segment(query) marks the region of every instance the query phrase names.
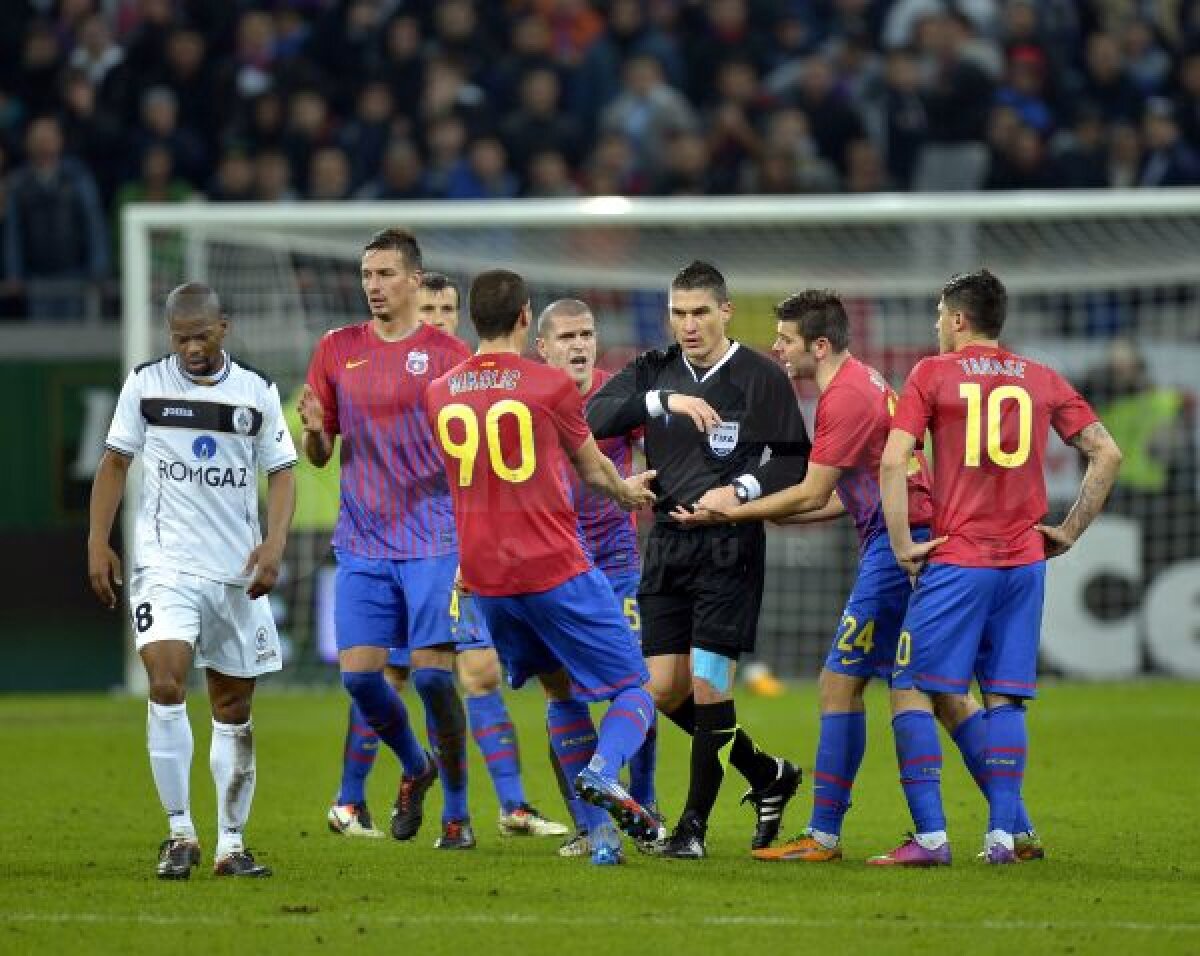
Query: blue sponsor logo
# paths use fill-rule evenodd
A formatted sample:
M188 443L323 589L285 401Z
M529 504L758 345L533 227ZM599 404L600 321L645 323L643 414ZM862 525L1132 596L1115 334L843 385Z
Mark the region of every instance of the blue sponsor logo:
M207 460L211 459L215 456L217 448L216 440L211 435L200 435L194 441L192 445L192 450L195 457L201 460Z

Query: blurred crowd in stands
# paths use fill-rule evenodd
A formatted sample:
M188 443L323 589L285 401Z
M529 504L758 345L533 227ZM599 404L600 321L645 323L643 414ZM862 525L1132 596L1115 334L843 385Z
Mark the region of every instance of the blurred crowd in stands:
M74 312L78 300L57 298L54 289L113 277L120 207L135 201L264 201L759 194L1042 188L1154 187L1200 183L1200 0L439 0L4 0L0 5L0 277L9 298L46 317Z

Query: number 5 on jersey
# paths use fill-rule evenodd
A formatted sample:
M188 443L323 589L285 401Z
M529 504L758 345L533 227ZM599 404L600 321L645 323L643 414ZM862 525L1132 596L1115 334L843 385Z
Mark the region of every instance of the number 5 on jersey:
M536 468L536 457L532 416L528 406L516 400L504 399L489 407L484 415L483 434L492 471L499 479L513 483L522 483L532 476ZM444 406L439 412L437 422L439 440L448 455L459 462L458 483L460 487L470 486L474 479L481 438L479 418L475 410L468 405L458 403ZM507 417L511 417L516 425L519 455L513 465L506 462L500 436L501 422ZM461 439L456 439L451 433L451 423L461 423Z

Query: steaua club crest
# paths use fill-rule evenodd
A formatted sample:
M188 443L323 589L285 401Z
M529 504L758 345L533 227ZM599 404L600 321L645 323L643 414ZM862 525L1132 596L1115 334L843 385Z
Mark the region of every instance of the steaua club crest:
M416 375L423 375L427 373L429 368L429 355L423 351L411 351L407 357L406 368L409 373Z

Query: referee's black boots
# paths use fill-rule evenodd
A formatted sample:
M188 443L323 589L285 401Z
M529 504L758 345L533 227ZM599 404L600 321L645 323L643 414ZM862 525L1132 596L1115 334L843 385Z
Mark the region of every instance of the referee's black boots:
M676 859L697 860L706 858L705 837L707 826L693 811L686 811L680 818L671 836L665 841L660 855L667 858Z

